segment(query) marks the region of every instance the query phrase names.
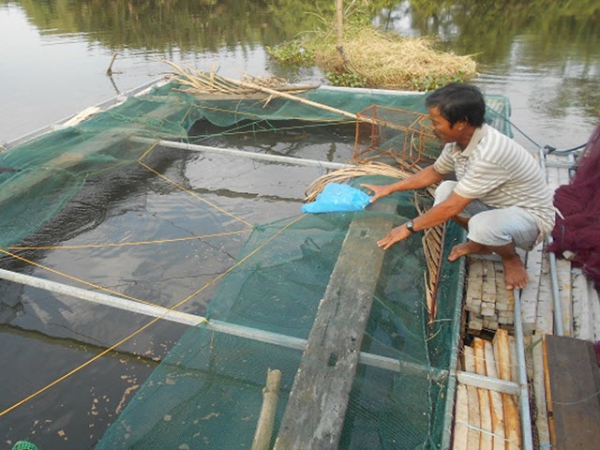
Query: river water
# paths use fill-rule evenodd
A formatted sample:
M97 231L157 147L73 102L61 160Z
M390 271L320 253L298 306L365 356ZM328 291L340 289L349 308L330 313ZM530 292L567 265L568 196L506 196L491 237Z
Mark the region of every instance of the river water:
M235 1L231 0L116 1L0 0L0 143L10 141L157 78L169 70L162 58L206 71L216 68L221 75L239 79L242 75L263 76L275 74L303 84L327 84L319 69L307 68L292 73L271 63L264 49L295 37L299 32L314 29L321 14L333 14L334 0ZM443 49L463 55L475 55L480 75L472 81L488 94L503 94L510 100L516 139L533 152L537 145L568 149L584 143L600 120L600 8L596 2L581 0L572 2L507 0L499 2L413 0L403 2L373 1L373 24L405 36L438 35ZM81 376L74 376L38 394L39 390L145 323L141 318L109 314L76 301L67 304L39 291L0 283L0 295L7 300L0 311L0 348L5 362L0 374L4 386L0 395L0 432L6 449L20 438L35 442L42 450L92 448L156 364L183 331L183 327L164 323L92 366ZM95 250L93 257L111 267L109 277L90 262L90 254L85 251L44 253L41 263L65 270L75 277L91 278L104 286L121 283L142 298L165 295L167 281L180 280L168 293L178 299L228 265L244 237L221 241L210 250L183 243L153 265L146 262L156 259L153 249L138 249L126 255L107 248ZM185 196L169 196L168 200L145 193L116 199L119 211L107 218L104 227L85 233L86 242L119 239L118 231L134 220L161 217L144 231L153 237L172 236L175 230L196 233L195 226L214 218L188 213L184 223L171 221L170 212L190 209ZM280 209L280 205L257 199L251 207L239 206L249 220L262 211ZM210 288L188 307L190 312L200 311L213 292ZM193 266L206 254L214 256L206 269L197 274ZM281 192L286 176L263 188ZM296 204L301 198L291 189L285 194ZM114 53L118 53L109 76L105 74ZM227 253L211 251L229 246Z

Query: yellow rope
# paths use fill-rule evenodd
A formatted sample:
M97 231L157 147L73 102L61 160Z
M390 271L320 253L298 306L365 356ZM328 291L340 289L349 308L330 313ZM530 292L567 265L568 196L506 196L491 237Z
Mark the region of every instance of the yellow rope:
M253 228L253 225L245 220L236 216L211 202L201 197L195 193L189 190L155 170L141 161L146 157L156 146L160 141L156 141L137 161L139 164L156 175L160 177L164 180L170 183L179 189L223 213L245 224L251 228Z
M251 230L248 229L244 230L227 232L176 238L151 241L125 242L121 243L95 244L68 245L50 246L9 246L8 250L70 250L75 249L98 248L123 247L131 246L146 245L169 243L193 240L197 240L218 237L228 236L250 232Z
M286 225L262 244L224 272L216 277L169 309L162 315L153 319L149 322L123 339L57 379L32 394L0 412L1 417L22 405L78 372L100 358L112 351L161 319L167 314L173 312L178 312L174 310L181 306L210 286L238 267L276 238L284 231L307 216L301 215ZM36 266L64 276L70 279L77 280L77 278L67 275L55 270L27 260L17 255L15 255L0 248L0 252L7 254L25 262L29 262ZM152 303L134 299L143 303L152 305ZM81 280L84 283L93 286L95 285ZM208 322L207 318L202 318L204 323ZM125 296L127 298L133 299L134 298Z
M91 287L97 290L141 303L153 306L160 306L119 292L111 289L103 287L76 277L69 275L65 273L40 264L28 259L0 248L0 252L19 260L63 277Z

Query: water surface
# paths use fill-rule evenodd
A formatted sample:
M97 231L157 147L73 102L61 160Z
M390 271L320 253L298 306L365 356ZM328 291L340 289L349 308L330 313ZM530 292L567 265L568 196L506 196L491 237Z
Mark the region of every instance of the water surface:
M305 84L327 83L322 73L313 67L290 72L270 62L264 48L296 37L301 31L314 30L321 22L320 15L334 13L333 0L232 1L190 0L128 2L0 0L0 142L7 142L161 76L170 69L160 60L164 58L207 71L214 67L222 75L233 77L278 75ZM509 0L502 2L412 0L403 2L374 1L373 23L403 36L438 36L442 48L462 55L471 54L478 62L479 77L472 81L487 94L504 94L511 100L516 139L533 152L538 144L567 149L584 143L600 119L600 8L596 2L582 0L570 2ZM0 410L5 411L144 325L149 319L7 283L0 283L1 310L0 349L7 362L0 371L4 388L0 397ZM0 432L8 445L19 439L30 439L42 448L92 448L160 359L184 331L181 326L161 322L119 347L120 352L103 358L1 417ZM98 285L167 306L197 290L230 266L247 235L243 234L162 245L47 250L26 254L35 262ZM80 227L62 225L74 231L65 237L59 229L44 231L61 246L114 242L149 241L206 234L207 230L243 230L243 223L222 215L179 192L141 175L108 192L89 192L95 202ZM298 211L306 184L321 174L317 171L202 155L186 155L170 170L207 198L253 224L292 215ZM277 143L258 143L270 152L292 155L308 151L308 158L342 160L352 152L352 139L343 139L336 149L327 139L306 149L299 145L296 133ZM183 307L185 311L201 315L215 288L210 285ZM22 263L13 268L33 275L71 283L63 277ZM118 53L111 77L105 74L114 53ZM73 212L83 205L71 204Z

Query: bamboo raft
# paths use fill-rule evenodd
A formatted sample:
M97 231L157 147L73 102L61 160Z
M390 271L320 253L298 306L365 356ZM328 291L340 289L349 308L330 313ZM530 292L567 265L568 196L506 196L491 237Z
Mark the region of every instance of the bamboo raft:
M598 293L578 268L572 267L571 262L564 259L555 260L545 249L547 243L541 243L528 253L523 253L530 281L520 294L522 330L525 344L525 360L530 391L529 400L532 417L533 447L537 449L550 448L592 448L600 432L600 404L597 400L598 390L598 369L587 348L600 339L600 304ZM466 287L464 300L465 338L474 337L472 346L463 346L463 367L465 371L518 382L515 376L515 295L504 288L502 263L498 261L469 257ZM458 384L454 426L453 449L522 449L522 436L517 435L520 417L515 407L516 397L489 390ZM570 181L570 165L563 162L564 158L547 154L545 164L548 184L552 191ZM585 412L567 407L557 421L557 411L564 402L557 404L551 397L557 395L577 397L573 403L581 405ZM589 389L584 392L564 392L575 380L568 382L558 377L559 372L567 373L569 369L574 372L564 376L583 378L578 381ZM575 354L582 365L575 366L572 362L558 369L568 353ZM596 405L584 401L589 394ZM572 338L565 341L560 336Z
M515 321L515 296L504 288L502 264L496 260L469 258L464 307L464 327L461 363L456 392L453 440L453 449L520 449L556 447L568 430L574 435L573 421L556 401L556 385L563 384L549 373L549 366L555 365L564 342L548 338L556 335L570 337L586 342L600 341L600 305L597 293L582 273L565 260L553 261L544 250L544 243L524 255L531 282L519 295L521 318L518 325ZM431 320L435 317L436 277L442 252L443 230L435 229L424 235L428 272L425 276L427 303ZM517 341L520 337L526 343L525 362L530 389L528 401L532 412L533 434L533 448L528 442L523 432L523 418L518 409L520 398L512 387L520 383ZM273 414L279 383L275 370L265 388L265 403L252 449L268 448L271 437ZM569 168L562 164L557 156L547 155L546 170L551 190L569 182ZM257 89L270 95L282 95L267 88L245 83L234 86L224 85L223 91L241 88ZM498 382L496 386L478 386L469 375L485 377L488 383ZM177 321L192 325L204 318L178 316ZM294 439L301 435L309 443L312 431L303 429L292 434ZM167 311L137 311L156 317L166 318ZM304 348L306 342L286 342L289 347ZM585 356L585 347L579 346L572 353ZM266 341L275 337L252 335L253 339ZM227 330L233 334L251 333L237 328ZM353 371L358 363L358 354L349 363ZM85 297L86 293L69 291L69 295ZM585 379L586 386L594 387L594 380ZM287 422L297 424L297 417L293 416ZM224 151L202 147L201 151ZM108 304L109 298L94 299ZM338 422L343 424L343 414L339 413ZM600 417L593 415L596 410L590 409L589 417ZM33 283L33 280L19 279L23 283ZM132 305L114 305L126 309ZM282 434L280 444L288 437ZM87 116L74 118L84 121ZM596 427L600 426L600 420L595 420ZM215 322L215 327L224 325Z

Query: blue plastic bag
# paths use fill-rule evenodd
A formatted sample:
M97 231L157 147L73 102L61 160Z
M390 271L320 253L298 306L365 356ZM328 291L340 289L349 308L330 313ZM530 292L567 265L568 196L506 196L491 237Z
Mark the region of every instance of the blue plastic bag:
M328 183L325 187L322 192L318 194L315 201L302 206L302 213L309 213L340 212L347 211L354 211L363 210L369 203L371 197L362 191L346 184L334 183Z

